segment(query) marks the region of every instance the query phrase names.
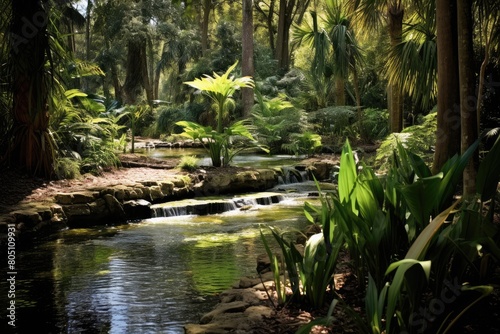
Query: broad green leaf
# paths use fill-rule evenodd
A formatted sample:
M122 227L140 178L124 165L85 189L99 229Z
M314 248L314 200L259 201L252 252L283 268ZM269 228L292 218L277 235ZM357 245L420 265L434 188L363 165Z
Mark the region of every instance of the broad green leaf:
M342 154L340 164L338 188L339 197L341 202L348 202L350 198L352 192L355 186L357 177L357 172L356 165L352 151L348 140L347 139L342 150Z
M442 225L446 220L449 215L454 209L457 204L461 201L457 200L447 209L442 212L432 220L432 222L421 232L408 251L405 257L407 259L422 259L425 254L425 252L432 239Z
M438 191L444 175L440 173L433 176L418 179L413 183L409 185L402 185L400 189L405 199L410 211L421 227L427 226L431 214L437 202L440 200Z

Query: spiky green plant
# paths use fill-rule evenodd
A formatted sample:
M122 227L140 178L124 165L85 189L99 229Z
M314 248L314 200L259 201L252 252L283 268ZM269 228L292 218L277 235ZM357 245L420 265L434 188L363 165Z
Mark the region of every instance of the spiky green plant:
M231 100L232 95L241 88L247 87L254 88L254 83L252 78L248 76L235 78L229 74L236 68L238 61L231 66L228 69L224 74L220 75L214 72L212 76L206 75L201 78L197 78L193 81L184 82L184 84L188 85L200 91L214 102L217 116L217 132L222 133L223 131L223 121L226 109L228 104Z

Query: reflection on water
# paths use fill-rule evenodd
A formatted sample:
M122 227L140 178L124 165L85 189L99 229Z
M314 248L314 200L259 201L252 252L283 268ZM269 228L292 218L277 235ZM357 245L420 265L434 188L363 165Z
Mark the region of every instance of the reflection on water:
M248 166L252 167L269 168L293 165L300 161L305 156L281 155L268 155L259 152L255 153L242 153L235 156L232 161L231 165L242 167ZM207 166L211 165L211 161L206 152L203 148L158 148L149 150L143 149L136 150L137 152L156 159L179 158L183 156L195 156L199 159L198 164L200 166Z
M44 243L33 249L19 254L16 299L19 333L34 333L27 328L36 323L38 333L183 333L182 326L188 322L195 322L216 303L215 294L230 287L241 276L255 274L255 256L264 252L259 235L259 224L270 224L286 229L299 228L306 224L302 211L303 199L297 198L271 206L264 206L254 210L233 212L209 216L188 216L150 219L137 224L118 227L72 230L63 231L52 241ZM6 284L2 281L0 292L2 296L6 296ZM2 327L7 321L2 319Z

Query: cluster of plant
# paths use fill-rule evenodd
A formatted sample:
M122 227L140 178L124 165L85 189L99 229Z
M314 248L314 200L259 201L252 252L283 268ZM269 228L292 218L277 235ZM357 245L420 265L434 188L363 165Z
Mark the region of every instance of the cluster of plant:
M376 163L380 168L385 169L389 165L389 160L397 146L400 143L412 152L420 156L428 163L432 160L433 148L436 141L437 119L437 112L435 110L422 118L422 122L419 124L413 125L406 128L400 133L393 133L385 137L380 146L377 152Z
M50 122L50 127L57 146L57 152L55 170L57 178L76 178L82 173L90 173L99 174L108 168L119 166L119 160L116 153L125 150L129 141L131 141L131 151L134 152L134 139L139 130L147 128L145 119L152 116L152 109L146 105L132 105L121 107L117 101L106 99L96 95L86 94L76 89L72 89L60 94L53 94L51 102L52 106L52 116Z
M200 91L213 101L214 117L217 121L217 126L215 130L210 126L204 126L196 122L180 121L175 124L182 127L184 131L182 135L191 139L200 141L208 153L214 167L228 166L236 154L241 151L254 147L258 147L267 152L268 150L256 142L250 131L252 129L245 120L237 121L224 128L224 119L227 118L228 110L230 105L234 104L232 97L236 90L241 88L254 86L253 80L249 77L234 78L229 74L238 66L236 61L222 76L214 72L213 76L206 75L202 78L197 78L193 81L184 83Z
M321 207L317 208L307 203L304 212L308 219L322 230L308 239L302 255L288 237L271 227L272 234L280 247L285 269L285 278L292 291L291 296L285 293L277 254L272 253L263 234L263 240L271 260L279 302L283 305L288 301L306 302L310 307L319 308L330 300L338 300L363 333L448 332L465 311L494 290L487 280L500 261L500 232L493 222L500 166L500 137L479 166L477 178L477 196L458 200L454 197L464 169L474 151L478 149L479 141L462 155L451 158L435 176L421 158L398 143L391 159L391 165L386 175L378 177L371 168L363 164L357 165L348 142L343 146L337 193L321 194ZM360 316L335 294L333 279L339 252L344 246L361 290L365 291L365 316ZM331 321L331 311L325 320Z

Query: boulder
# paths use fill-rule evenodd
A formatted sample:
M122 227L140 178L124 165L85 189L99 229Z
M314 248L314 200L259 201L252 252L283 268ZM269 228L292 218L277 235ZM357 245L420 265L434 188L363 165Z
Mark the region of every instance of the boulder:
M147 201L142 199L132 200L124 202L123 207L126 216L128 220L146 219L151 218L152 214L151 213L151 203Z
M110 213L110 218L112 218L112 221L117 222L124 222L126 219L126 215L122 205L118 200L118 199L109 194L107 194L103 197L104 199L107 207Z

